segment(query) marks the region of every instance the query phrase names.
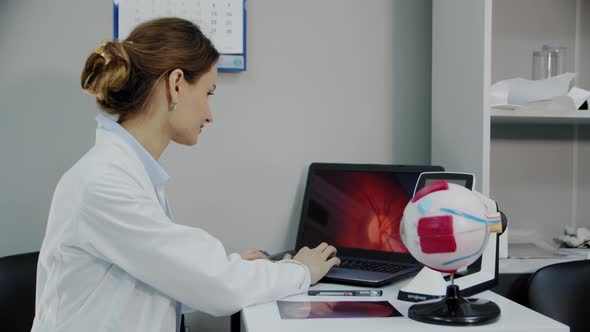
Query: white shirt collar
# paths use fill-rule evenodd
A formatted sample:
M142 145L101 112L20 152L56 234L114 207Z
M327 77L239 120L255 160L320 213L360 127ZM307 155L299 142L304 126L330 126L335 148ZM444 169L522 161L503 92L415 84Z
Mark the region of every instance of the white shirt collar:
M157 187L165 183L169 180L169 175L142 145L123 127L107 115L101 113L95 118L99 124L97 130L101 129L115 134L122 138L136 153L144 166L154 186Z

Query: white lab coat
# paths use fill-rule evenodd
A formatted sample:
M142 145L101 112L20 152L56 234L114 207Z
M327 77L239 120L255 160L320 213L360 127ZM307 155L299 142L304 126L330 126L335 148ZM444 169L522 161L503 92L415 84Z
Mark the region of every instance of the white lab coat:
M46 232L38 262L37 281L36 312L32 332L111 331L173 332L175 327L175 302L179 301L187 306L212 315L229 315L248 305L276 300L289 295L307 291L310 283L309 272L305 266L293 261L274 263L265 260L245 261L237 254L227 255L222 244L202 229L175 224L169 219L159 202L147 172L135 153L125 141L113 133L98 128L96 145L67 172L58 183L51 205Z

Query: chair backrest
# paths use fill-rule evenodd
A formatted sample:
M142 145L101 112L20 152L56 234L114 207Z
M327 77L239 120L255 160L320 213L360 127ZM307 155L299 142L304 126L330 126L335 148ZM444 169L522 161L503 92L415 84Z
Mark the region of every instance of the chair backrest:
M30 332L32 325L35 313L36 270L37 271L38 252L8 256L0 258L0 331L23 332Z
M536 271L531 277L529 281L528 297L529 307L538 312L554 319L570 327L570 332L576 332L587 331L590 326L590 307L588 304L588 298L590 295L590 260L581 260L556 264L547 266Z

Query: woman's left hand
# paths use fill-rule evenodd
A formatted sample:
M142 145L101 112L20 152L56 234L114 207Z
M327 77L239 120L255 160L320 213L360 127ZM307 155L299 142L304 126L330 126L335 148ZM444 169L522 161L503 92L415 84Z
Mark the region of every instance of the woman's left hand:
M245 260L268 259L267 256L258 250L254 249L248 249L241 252L240 251L240 256Z

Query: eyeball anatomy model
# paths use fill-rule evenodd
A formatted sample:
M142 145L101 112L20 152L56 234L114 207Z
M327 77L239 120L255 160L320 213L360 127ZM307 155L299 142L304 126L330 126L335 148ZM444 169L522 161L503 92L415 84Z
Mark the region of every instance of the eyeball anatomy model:
M401 237L403 242L410 252L418 261L434 270L446 273L455 273L461 268L469 265L480 257L487 243L490 233L502 233L502 227L501 214L496 211L489 211L488 207L482 200L482 195L459 185L440 180L432 183L419 190L405 208L400 228Z

